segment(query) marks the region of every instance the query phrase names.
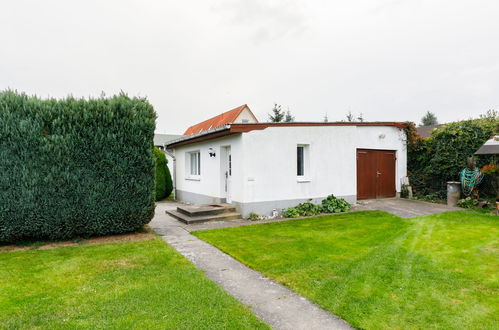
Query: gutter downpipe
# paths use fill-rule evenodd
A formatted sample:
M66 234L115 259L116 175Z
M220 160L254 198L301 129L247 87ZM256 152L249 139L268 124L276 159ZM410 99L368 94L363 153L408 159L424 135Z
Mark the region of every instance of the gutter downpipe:
M167 150L169 149L166 148L166 144L164 144L163 147L165 154L171 157L173 161L172 172L172 176L173 194L173 198L176 200L177 195L176 190L176 159L173 153Z

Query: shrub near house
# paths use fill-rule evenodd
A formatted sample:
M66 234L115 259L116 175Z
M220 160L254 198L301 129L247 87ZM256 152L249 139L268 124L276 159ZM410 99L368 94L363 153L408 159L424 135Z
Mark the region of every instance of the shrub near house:
M173 187L171 175L167 165L167 160L165 155L163 151L156 147L154 147L154 152L156 168L155 177L156 182L155 189L155 197L156 201L162 200L170 195L173 189Z
M26 238L47 239L65 239L78 236L100 235L133 231L150 221L154 211L154 160L152 147L156 115L151 105L145 99L131 98L123 94L114 97L85 100L70 97L62 100L44 100L10 91L0 92L0 241L13 241Z

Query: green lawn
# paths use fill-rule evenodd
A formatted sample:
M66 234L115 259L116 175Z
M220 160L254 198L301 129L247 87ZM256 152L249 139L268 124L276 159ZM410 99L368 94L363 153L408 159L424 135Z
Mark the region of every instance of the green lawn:
M209 280L187 260L157 237L146 241L55 248L50 250L35 250L0 253L0 329L32 328L53 329L93 328L182 329L240 329L267 328L245 307Z
M496 216L460 211L408 219L404 219L379 211L364 211L277 223L195 232L196 236L214 245L267 276L289 287L331 312L341 317L355 327L373 329L399 328L482 329L498 329L499 319L499 286L498 282L499 266L499 218Z

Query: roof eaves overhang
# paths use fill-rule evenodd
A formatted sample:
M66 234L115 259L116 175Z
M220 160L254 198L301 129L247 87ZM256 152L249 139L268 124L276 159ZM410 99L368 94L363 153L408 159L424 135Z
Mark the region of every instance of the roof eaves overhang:
M229 124L213 129L196 134L187 136L171 141L165 146L168 148L173 148L185 145L204 141L226 136L239 133L244 133L256 130L263 130L270 127L292 127L315 126L388 126L395 127L399 129L403 129L407 127L407 123L395 122L327 122L329 123L321 122L292 122L288 123L237 123Z
M231 134L230 129L230 125L224 125L210 130L188 136L184 136L178 139L170 141L166 146L168 148L173 148L189 144L203 141L213 139L219 137L225 136Z

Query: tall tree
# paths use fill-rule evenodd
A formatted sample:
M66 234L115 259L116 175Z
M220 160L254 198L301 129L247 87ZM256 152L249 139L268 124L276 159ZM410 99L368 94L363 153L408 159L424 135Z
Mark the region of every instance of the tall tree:
M350 110L349 110L346 116L346 118L348 122L352 122L356 120L355 119L354 116Z
M364 122L364 118L362 113L360 113L357 117L349 110L346 116L346 121L349 122Z
M294 122L295 118L291 113L289 109L288 109L285 115L284 122Z
M270 123L271 122L275 122L278 123L283 121L285 118L285 112L281 109L281 105L279 105L275 103L271 113L269 114L268 114Z
M429 111L427 111L425 115L422 117L420 126L427 126L436 125L439 123L435 114Z

